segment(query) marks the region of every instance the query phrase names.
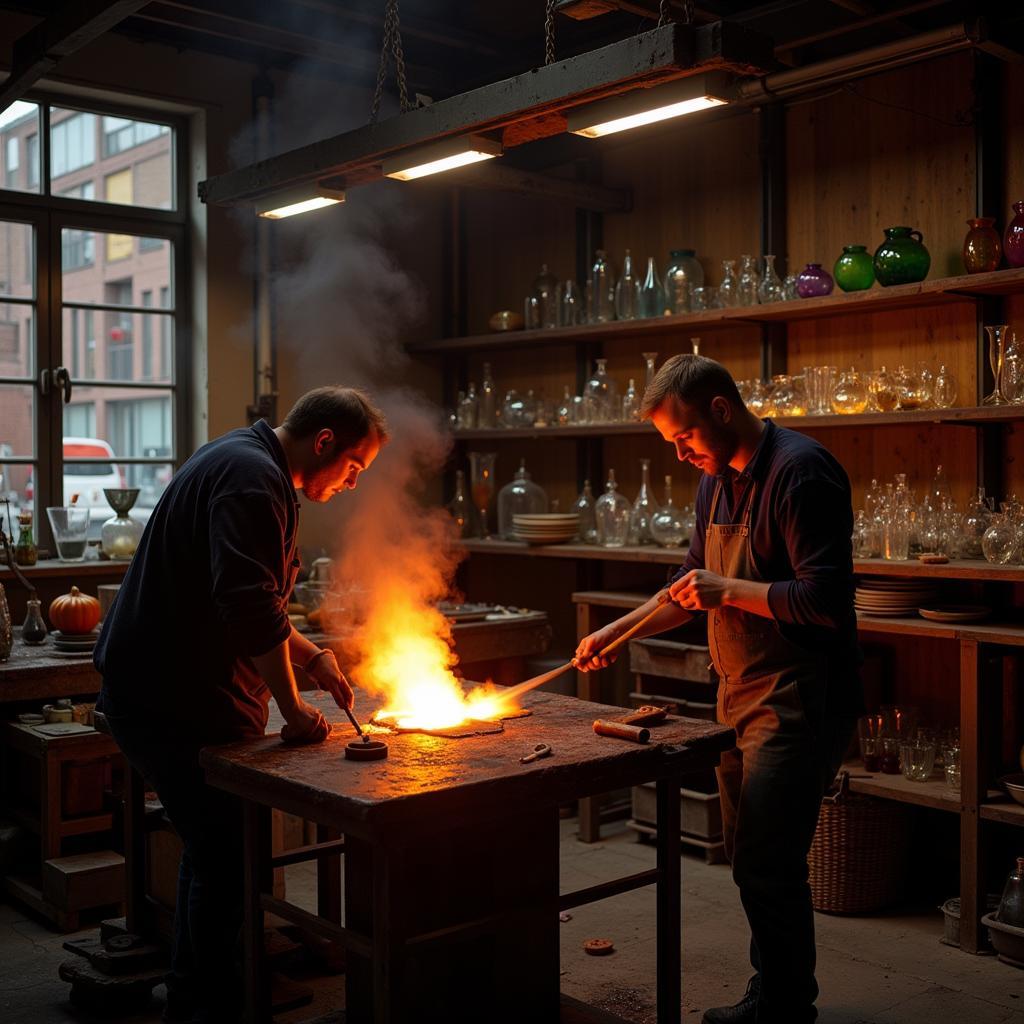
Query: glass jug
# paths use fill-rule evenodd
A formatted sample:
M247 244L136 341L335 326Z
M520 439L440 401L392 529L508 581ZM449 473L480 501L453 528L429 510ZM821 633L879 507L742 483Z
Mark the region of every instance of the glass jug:
M618 493L614 470L609 471L605 493L598 498L595 504L595 518L599 545L611 548L622 547L626 545L629 533L632 508L627 499Z

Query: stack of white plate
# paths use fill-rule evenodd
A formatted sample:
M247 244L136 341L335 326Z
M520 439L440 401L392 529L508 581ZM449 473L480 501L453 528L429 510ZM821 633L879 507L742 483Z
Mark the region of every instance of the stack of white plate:
M576 537L579 527L579 515L574 513L550 513L546 514L522 514L513 516L513 533L517 539L532 544L549 544L566 542Z
M932 604L936 595L935 585L927 581L896 579L863 579L857 584L855 592L855 607L859 613L871 616L901 616L916 615L919 606Z
M72 634L64 633L59 630L54 630L50 635L55 649L58 653L69 655L77 655L83 657L91 655L99 636L99 632L95 631L85 634Z

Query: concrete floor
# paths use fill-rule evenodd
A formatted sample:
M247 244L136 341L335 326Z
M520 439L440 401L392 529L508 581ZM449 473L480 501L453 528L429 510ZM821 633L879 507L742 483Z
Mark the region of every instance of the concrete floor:
M821 1021L825 1024L931 1024L1024 1022L1024 973L988 957L970 956L938 943L943 927L940 912L853 918L817 916ZM574 911L571 920L562 924L562 991L640 1024L654 1022L654 892L642 890ZM748 976L746 924L728 870L688 855L683 858L683 1021L699 1021L702 1008L732 1002L742 994ZM0 905L0 1023L5 1024L98 1024L110 1020L76 1010L68 1001L68 988L57 976L57 965L69 956L60 947L65 937L56 935L17 906ZM609 830L608 839L590 847L575 841L575 821L562 822L562 883L565 890L654 867L654 851L623 827ZM317 982L315 1004L277 1018L288 1024L331 1010L344 979L336 977ZM311 908L314 901L313 870L305 865L289 869L289 897ZM593 936L613 939L617 950L611 957L593 958L583 953L582 943ZM159 1020L162 986L149 1012L121 1018L127 1024L150 1024Z

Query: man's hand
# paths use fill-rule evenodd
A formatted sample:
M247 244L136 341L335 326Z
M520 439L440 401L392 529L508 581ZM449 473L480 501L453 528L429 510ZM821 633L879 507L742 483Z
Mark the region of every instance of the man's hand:
M320 743L330 735L331 726L319 710L300 699L293 709L285 716L286 722L280 733L282 741L288 744L309 744Z
M598 656L598 652L616 639L620 632L613 623L586 636L579 642L574 659L579 670L586 672L608 667L615 661L618 655L617 651L603 657Z
M354 696L353 690L338 666L333 650L326 649L326 653L317 656L307 673L310 679L315 682L318 688L330 693L340 708L353 708Z
M694 569L670 586L670 594L673 601L687 611L704 611L718 608L729 603L728 598L729 579L703 569Z

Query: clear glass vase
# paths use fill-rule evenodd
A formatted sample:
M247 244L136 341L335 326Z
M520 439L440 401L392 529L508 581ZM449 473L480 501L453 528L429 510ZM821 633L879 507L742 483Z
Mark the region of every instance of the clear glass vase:
M101 543L103 552L112 560L128 560L133 556L141 540L144 528L142 523L132 518L129 514L135 503L140 492L139 488L106 488L103 492L108 503L115 512L115 516L105 522L101 529Z
M494 494L494 473L497 453L468 452L470 464L470 486L471 500L478 517L478 536L483 539L490 539L488 516L490 502Z
M755 258L747 254L741 255L739 279L738 279L736 304L740 306L749 306L756 305L758 301L758 290L760 283Z
M558 282L554 275L549 272L547 263L541 265L540 272L533 282L532 295L537 301L537 312L538 326L545 328L553 328L559 326L559 311Z
M584 399L588 406L588 423L604 423L614 421L619 413L620 403L617 385L607 372L607 359L596 359L595 369L584 388Z
M735 260L727 259L722 261L723 278L718 290L718 298L721 308L726 308L737 305L738 284L735 269L736 265Z
M457 470L456 474L455 495L447 506L447 510L452 517L459 538L468 538L474 536L474 518L472 506L466 494L465 483L465 475L463 470Z
M579 516L578 538L582 543L596 545L598 541L598 536L595 512L595 500L592 492L590 480L586 479L582 491L573 504L572 511Z
M658 505L652 491L650 483L650 459L641 459L641 488L631 510L628 541L633 545L648 545L656 543L651 533L651 520L658 510Z
M764 257L764 274L758 287L758 300L761 304L781 301L783 297L783 283L775 268L776 255L767 253Z
M690 533L686 530L685 512L674 505L672 497L672 477L668 474L665 478L665 493L664 502L656 513L651 517L650 530L654 542L663 547L678 548L687 542Z
M533 481L525 466L525 459L522 459L512 481L504 486L499 493L497 503L498 525L498 533L501 539L515 540L514 517L518 515L529 515L548 512L548 498L546 492Z
M617 491L614 469L609 471L605 493L598 498L595 504L595 515L598 544L608 548L624 547L628 540L632 507L626 498Z
M665 311L674 314L684 313L691 310L692 292L694 288L703 286L704 280L703 268L697 259L693 249L677 249L670 252L670 262L665 275Z
M640 300L640 316L644 318L652 318L664 316L666 306L664 289L659 275L654 257L649 257L644 281L641 287Z
M598 249L588 283L588 319L590 323L610 322L615 319L614 299L615 293L615 275L603 249Z
M620 419L624 422L638 422L640 417L640 397L636 389L634 379L630 378L627 390L622 400L621 415Z
M614 295L615 314L618 320L631 320L640 316L641 283L634 273L630 250L626 249L623 263L622 274L615 286Z
M497 426L497 397L496 386L492 376L490 363L484 362L483 367L483 377L477 411L477 423L480 428L493 428Z
M1007 336L1009 329L1008 325L985 325L984 329L988 337L988 358L994 381L993 391L983 399L982 405L1003 405L1008 404L1006 399L1002 392L1002 378L1006 352Z

